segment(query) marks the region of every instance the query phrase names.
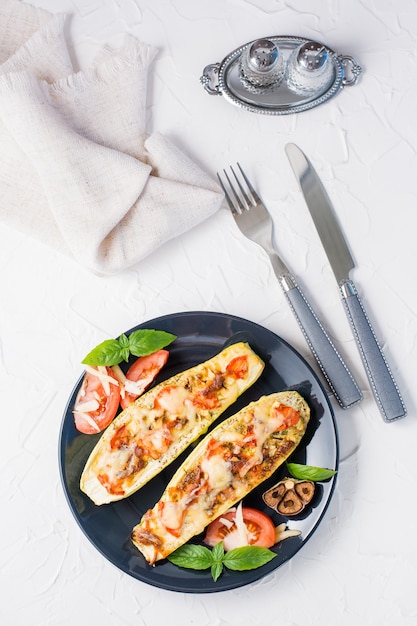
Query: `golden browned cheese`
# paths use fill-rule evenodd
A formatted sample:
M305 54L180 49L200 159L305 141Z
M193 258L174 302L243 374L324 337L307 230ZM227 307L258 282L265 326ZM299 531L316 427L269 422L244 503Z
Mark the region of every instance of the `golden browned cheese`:
M88 458L80 480L80 488L98 505L107 503L125 498L139 489L175 459L193 441L206 432L207 428L250 386L258 379L264 368L264 363L253 351L247 343L239 342L229 346L207 361L180 373L160 383L144 394L118 415L104 432Z
M150 510L146 512L132 533L132 541L151 564L167 556L194 536L200 534L208 524L244 498L249 492L271 476L296 448L304 435L310 416L309 406L297 392L287 391L264 396L221 423L201 441L172 477L158 503Z

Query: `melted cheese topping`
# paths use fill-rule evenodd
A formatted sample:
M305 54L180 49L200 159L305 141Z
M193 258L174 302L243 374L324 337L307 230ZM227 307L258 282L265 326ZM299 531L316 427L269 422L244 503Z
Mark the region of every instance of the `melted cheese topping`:
M231 464L219 455L215 455L208 458L204 458L201 464L201 468L207 478L210 489L217 492L221 491L231 483L233 479L233 475L231 469Z
M116 484L122 489L129 486L129 482L143 463L148 463L150 459L157 459L168 450L175 436L188 434L195 422L198 409L190 403L185 403L189 395L183 388L172 388L166 393L162 394L158 402L158 408L149 410L144 409L128 412L132 414L116 432L113 437L103 449L100 455L92 462L92 467L98 477L105 475L107 478L106 485ZM184 424L179 427L176 423L173 427L177 415L182 415ZM167 411L169 415L169 420L165 419Z
M254 443L247 460L239 471L239 477L243 478L251 468L262 463L263 459L263 446L272 433L278 430L282 422L282 416L272 408L270 412L265 412L265 408L257 406L254 410L249 422L253 427L253 435L250 440ZM205 474L212 497L224 490L236 480L232 470L231 461L224 458L225 449L221 448L221 452L213 455L209 447L205 452L200 464L201 470ZM226 431L217 440L224 444L231 442L240 446L234 447L234 451L239 453L245 445L245 437L240 432ZM185 498L175 504L178 517L183 517L189 501ZM189 515L193 516L193 510ZM169 528L177 528L176 525Z

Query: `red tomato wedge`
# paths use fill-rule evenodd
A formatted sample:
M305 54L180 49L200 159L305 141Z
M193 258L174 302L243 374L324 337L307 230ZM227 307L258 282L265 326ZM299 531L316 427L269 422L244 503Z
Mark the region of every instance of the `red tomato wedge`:
M226 370L229 375L233 376L238 379L244 378L248 372L248 361L247 356L241 356L233 358L227 366Z
M281 426L276 430L284 430L294 425L298 422L300 415L298 411L292 407L288 406L279 406L276 410L276 414L280 417L282 421Z
M130 367L126 373L126 377L128 381L125 385L125 392L120 399L120 403L123 409L133 403L149 386L153 381L159 372L166 363L169 355L169 351L161 349L149 355L143 357L139 357ZM130 380L133 384L129 385Z
M236 511L229 511L222 515L211 523L207 528L204 542L213 548L218 542L223 541L225 551L244 545L253 545L268 548L272 547L276 543L275 534L275 528L274 524L269 516L258 510L247 507L242 508L243 521L246 528L246 543L242 542L242 535L235 522L236 515Z
M89 368L86 373L81 387L76 399L73 411L76 429L86 434L96 434L106 428L114 418L118 410L120 397L120 386L109 367L101 368L101 377L98 368ZM95 369L98 375L93 374ZM111 383L112 379L116 383Z

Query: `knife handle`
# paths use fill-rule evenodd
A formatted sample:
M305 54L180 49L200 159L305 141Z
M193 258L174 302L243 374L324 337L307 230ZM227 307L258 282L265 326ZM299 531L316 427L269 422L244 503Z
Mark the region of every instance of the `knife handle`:
M295 279L290 273L278 275L279 282L308 344L321 370L341 407L345 409L362 400L362 393L348 368L301 290L298 286Z
M407 411L391 371L386 360L363 305L357 293L356 287L350 279L341 284L340 288L343 300L365 368L373 393L385 422L391 422L405 416Z

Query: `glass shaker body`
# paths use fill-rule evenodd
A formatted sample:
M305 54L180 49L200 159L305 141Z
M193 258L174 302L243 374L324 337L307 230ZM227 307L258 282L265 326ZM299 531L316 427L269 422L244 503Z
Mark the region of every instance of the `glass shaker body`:
M288 60L286 80L288 88L295 93L305 97L312 96L317 96L325 92L332 82L334 78L334 71L333 64L330 62L328 53L325 47L318 43L314 42L308 42L293 51Z
M277 46L271 41L267 39L261 39L254 42L241 57L240 62L240 74L242 82L250 89L264 89L278 86L282 82L285 72L284 60Z

